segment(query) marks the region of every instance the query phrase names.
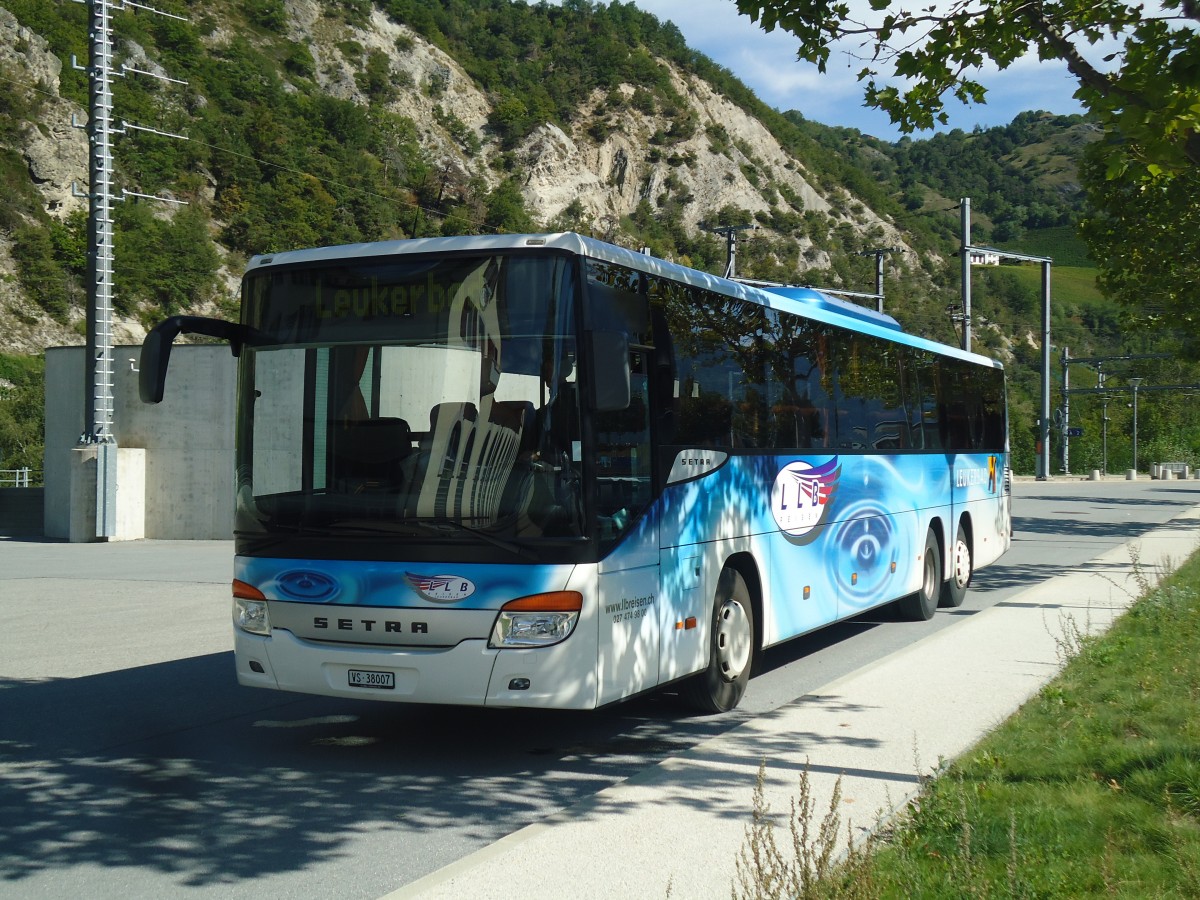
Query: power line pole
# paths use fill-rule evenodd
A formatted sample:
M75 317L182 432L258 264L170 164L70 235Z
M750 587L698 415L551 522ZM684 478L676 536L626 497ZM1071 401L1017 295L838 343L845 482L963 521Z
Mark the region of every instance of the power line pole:
M89 142L88 237L87 292L84 430L78 443L97 447L97 456L95 537L104 538L116 536L116 489L118 449L113 427L114 385L113 336L113 204L133 193L123 190L120 198L113 198L112 136L130 128L178 137L122 122L119 129L113 126L112 78L130 71L141 75L160 76L123 66L115 73L112 66L113 48L112 11L132 7L186 22L184 18L127 0L114 7L108 0L75 0L88 6L89 30L89 66L81 67L73 56L71 64L89 75L89 119L86 126Z
M756 225L747 224L732 226L719 226L707 229L712 233L726 237L727 247L727 264L724 277L732 279L736 277L736 255L737 241L736 234L741 231L756 229Z
M962 320L963 324L961 344L962 349L968 352L971 348L971 243L970 235L971 227L971 198L961 198L960 203L960 217L962 244L960 251L961 257L961 280Z
M1104 392L1101 396L1102 402L1102 457L1103 475L1108 476L1108 428L1109 418L1107 414L1108 394ZM1097 364L1097 387L1103 391L1105 386L1105 374L1103 370L1103 361Z
M112 327L113 256L111 120L113 105L111 84L112 40L111 9L107 0L89 0L89 119L87 125L89 144L89 193L87 288L88 296L85 371L85 428L79 443L98 445L96 500L96 537L115 536L115 510L117 447L112 431L113 409L113 374Z
M876 311L880 313L884 313L884 258L887 253L901 252L901 247L884 247L861 251L857 255L864 256L874 256L876 265L875 276L875 289Z
M1068 347L1064 346L1062 352L1063 386L1062 424L1061 447L1062 470L1064 475L1069 475L1069 447L1070 427L1069 422L1070 406L1069 367L1070 360Z

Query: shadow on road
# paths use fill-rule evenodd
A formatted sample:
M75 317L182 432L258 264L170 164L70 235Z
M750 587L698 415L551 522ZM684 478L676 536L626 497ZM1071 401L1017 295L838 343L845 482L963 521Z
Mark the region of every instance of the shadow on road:
M232 684L232 654L223 653L80 678L45 681L0 681L0 885L13 884L41 870L86 865L145 868L169 874L179 886L202 886L251 880L274 873L304 871L348 852L348 843L366 829L490 842L746 720L740 713L695 719L662 695L587 714L409 706L305 697L244 689ZM426 855L412 861L407 876L414 879L453 859Z

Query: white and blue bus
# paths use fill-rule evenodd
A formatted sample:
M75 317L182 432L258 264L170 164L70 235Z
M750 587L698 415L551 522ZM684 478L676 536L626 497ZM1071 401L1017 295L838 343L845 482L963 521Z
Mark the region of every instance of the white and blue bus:
M243 685L343 697L430 703L579 709L600 707L670 683L704 711L734 708L762 649L889 603L912 620L961 603L974 570L995 561L1010 545L1005 379L999 363L904 333L893 319L804 288L756 288L568 233L420 239L285 252L253 258L244 277L241 323L178 316L161 323L146 340L141 363L143 400L161 400L172 339L181 332L224 337L239 357L233 605L237 676Z

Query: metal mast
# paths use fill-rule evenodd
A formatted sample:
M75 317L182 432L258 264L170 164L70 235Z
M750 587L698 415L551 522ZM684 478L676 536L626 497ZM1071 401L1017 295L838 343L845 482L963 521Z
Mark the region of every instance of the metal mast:
M111 149L112 117L112 39L111 8L108 0L89 0L89 118L87 129L90 144L87 290L88 296L85 377L85 428L79 443L98 445L97 468L96 537L110 537L116 534L115 517L117 447L112 430L113 400L112 296L113 292L112 156Z
M113 197L112 136L132 128L172 137L181 137L121 122L121 128L114 128L113 115L112 77L124 77L128 71L178 83L185 83L124 66L114 73L112 14L130 7L184 21L181 17L129 0L122 0L115 8L109 0L76 0L87 4L89 21L89 65L84 69L72 58L73 67L86 72L89 78L89 120L86 126L89 142L89 192L87 291L84 430L79 439L81 445L93 445L97 448L96 538L116 536L117 443L113 428L114 394L113 325L113 203L131 196L148 196L123 190L120 197Z
M970 249L971 243L970 237L971 221L971 198L961 198L960 203L960 220L962 240L961 257L961 290L963 325L961 344L961 348L966 351L970 351L971 347L971 268L972 262Z
M725 237L727 244L727 262L724 277L731 279L736 279L737 233L741 231L757 229L756 225L748 224L746 225L720 226L707 229L711 232Z

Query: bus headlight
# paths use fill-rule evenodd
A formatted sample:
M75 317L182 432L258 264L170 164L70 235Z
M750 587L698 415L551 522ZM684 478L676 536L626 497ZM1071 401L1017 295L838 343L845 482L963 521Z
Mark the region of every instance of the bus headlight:
M544 647L561 642L571 634L578 620L582 605L582 594L572 591L560 591L528 596L511 601L503 606L497 617L488 646L493 649Z
M266 599L262 592L250 585L235 579L233 585L234 608L233 612L234 624L240 629L249 633L270 636L271 631L267 603Z

